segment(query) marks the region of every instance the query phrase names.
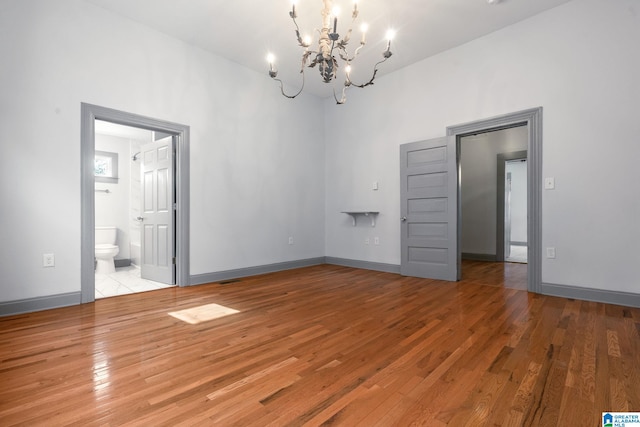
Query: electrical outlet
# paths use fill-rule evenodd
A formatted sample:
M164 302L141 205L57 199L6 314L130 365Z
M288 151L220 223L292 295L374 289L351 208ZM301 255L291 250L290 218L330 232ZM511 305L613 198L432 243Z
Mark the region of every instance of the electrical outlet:
M544 188L550 190L555 189L555 178L553 177L546 177L544 181Z
M288 243L289 245L293 245L294 241L292 236L291 235L288 239Z
M547 258L550 259L555 259L556 257L556 248L554 247L547 247L546 250Z
M375 237L374 238L374 245L379 245L380 243L379 237L377 236Z
M55 265L55 261L54 254L50 253L48 254L43 254L43 267L54 267Z
M366 240L364 241L365 245L369 245L370 244L370 240L368 237L364 239Z

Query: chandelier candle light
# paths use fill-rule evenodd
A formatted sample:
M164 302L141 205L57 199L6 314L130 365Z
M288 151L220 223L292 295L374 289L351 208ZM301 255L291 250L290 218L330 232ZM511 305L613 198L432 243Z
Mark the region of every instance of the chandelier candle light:
M289 14L294 23L297 42L303 49L300 74L302 79L302 85L298 92L292 95L285 94L282 80L278 79L274 55L269 53L267 57L270 77L279 82L282 95L288 98L295 98L303 91L305 82L305 67L313 68L317 65L321 76L324 83L330 83L337 80L338 61L334 55L335 51L344 63L345 79L341 97L339 100L334 86L333 92L334 98L339 105L346 102L346 90L351 86L363 88L373 84L378 70L378 65L386 61L392 54L390 50L392 40L395 34L391 29L387 33L387 41L386 50L382 53L383 59L374 65L372 76L370 80L362 84L357 84L351 80L352 69L351 64L355 59L366 42L366 32L368 28L366 24L362 24L360 28L362 33L359 46L355 50L352 57L348 55L347 48L352 33L352 29L358 15L358 7L357 0L354 1L351 26L347 31L345 36L341 39L337 31L338 27L338 8L332 8L332 0L323 0L322 17L322 28L318 30L319 38L317 51L309 49L313 40L308 36L302 37L297 22L296 0L293 0L292 8Z

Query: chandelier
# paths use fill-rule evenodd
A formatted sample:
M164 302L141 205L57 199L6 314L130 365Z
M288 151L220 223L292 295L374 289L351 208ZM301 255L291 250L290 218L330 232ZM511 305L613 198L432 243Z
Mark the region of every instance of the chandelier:
M302 83L298 92L292 95L285 93L282 80L277 78L278 71L275 66L275 57L271 53L267 56L270 77L279 82L282 95L291 99L296 97L304 90L305 78L305 68L313 68L317 66L324 83L331 83L337 81L337 71L340 66L336 54L343 61L345 77L342 93L339 100L334 85L333 94L336 104L343 104L346 100L346 90L352 86L362 88L372 85L376 76L379 65L392 56L390 48L394 33L391 29L387 33L387 42L386 49L382 54L383 58L374 65L371 79L361 84L351 81L352 63L366 43L366 37L367 25L362 23L360 44L350 57L347 47L351 37L353 26L358 16L357 0L354 1L351 24L342 40L338 32L338 10L332 7L332 0L323 0L323 7L321 12L322 20L322 28L316 31L319 36L317 50L311 50L312 38L308 36L301 36L300 29L297 22L296 0L293 0L292 8L289 14L293 21L298 45L303 48L300 72Z

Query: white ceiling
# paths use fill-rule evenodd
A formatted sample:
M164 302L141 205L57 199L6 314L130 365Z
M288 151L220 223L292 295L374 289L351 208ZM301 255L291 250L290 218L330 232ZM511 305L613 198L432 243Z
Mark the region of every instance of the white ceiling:
M144 141L152 141L151 131L145 129L121 125L97 119L95 122L95 134L101 135L118 136L116 137L129 138Z
M275 53L279 77L292 86L298 87L302 51L295 39L294 25L289 15L292 0L85 0L91 3L221 56L267 75L268 66L265 58L268 51ZM350 53L358 46L360 38L359 23L368 22L367 44L353 63L353 81L367 81L374 63L381 59L386 45L384 38L388 28L396 29L397 34L392 44L393 56L379 68L378 77L520 21L571 0L503 0L489 4L487 0L359 0L358 7L360 12L349 47ZM321 26L321 0L297 0L298 23L303 34L314 35L315 29ZM331 96L332 90L321 82L316 68L306 72L306 90L322 97ZM343 35L349 22L354 0L335 0L334 4L342 8L337 32Z

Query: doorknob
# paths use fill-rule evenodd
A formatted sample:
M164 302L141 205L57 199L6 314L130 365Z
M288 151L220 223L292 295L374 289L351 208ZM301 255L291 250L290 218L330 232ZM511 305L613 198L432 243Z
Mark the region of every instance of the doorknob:
M140 216L136 217L135 219L140 222L144 220L144 218Z
M407 220L406 216L403 216L401 219L402 222L405 222Z

